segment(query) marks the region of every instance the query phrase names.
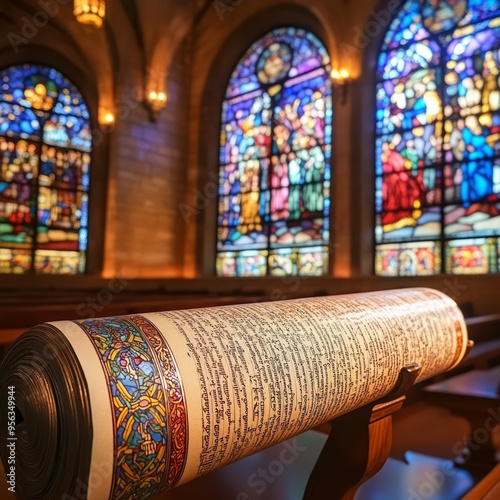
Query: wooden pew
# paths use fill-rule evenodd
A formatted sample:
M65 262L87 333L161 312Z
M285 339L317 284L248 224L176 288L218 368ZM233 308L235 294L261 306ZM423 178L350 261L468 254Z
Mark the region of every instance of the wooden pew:
M500 364L500 314L490 315L466 318L466 322L469 334L469 338L474 341L474 346L469 354L463 359L455 373L471 369L485 369Z
M239 303L249 303L265 300L264 296L234 296L158 295L144 296L140 294L104 295L109 302L104 301L100 303L96 301L99 292L73 297L69 299L44 300L40 297L35 300L27 302L15 302L0 305L0 329L7 329L28 328L44 322L65 320L82 319L93 317L102 317L160 311L228 305Z
M487 370L473 370L426 387L424 391L426 400L433 404L443 407L458 415L467 419L470 425L471 433L468 438L468 446L463 457L457 457L457 463L461 463L468 468L477 468L487 471L496 463L496 449L492 441L492 430L498 424L500 404L499 390L500 378L500 366Z
M468 494L463 497L463 500L498 500L500 497L500 464L492 469Z
M466 318L466 321L469 333L469 337L478 344L495 339L500 338L500 314L491 314L482 316L470 317Z
M4 329L0 330L0 361L8 347L16 338L22 334L26 330L23 328L18 328L16 329Z
M0 360L7 348L15 339L32 326L46 322L79 319L85 319L93 311L89 308L85 308L86 298L78 296L68 298L59 303L51 303L38 298L36 303L13 302L9 304L0 306ZM117 297L108 304L98 306L100 310L94 310L95 317L118 316L132 314L152 312L229 305L241 303L251 303L265 300L264 296L234 296L230 297L218 296L163 296L155 295L145 298L140 295L127 295ZM99 292L88 294L91 300L96 297Z

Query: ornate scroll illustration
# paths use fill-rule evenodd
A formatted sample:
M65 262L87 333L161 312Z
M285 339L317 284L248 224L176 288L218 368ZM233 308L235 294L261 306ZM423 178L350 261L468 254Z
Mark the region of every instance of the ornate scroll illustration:
M109 382L109 391L114 410L113 421L116 432L115 471L113 482L113 499L144 498L159 491L164 487L174 487L182 474L187 446L187 419L181 382L172 354L167 344L154 326L140 315L122 318L108 318L104 320L91 320L78 322L94 344Z

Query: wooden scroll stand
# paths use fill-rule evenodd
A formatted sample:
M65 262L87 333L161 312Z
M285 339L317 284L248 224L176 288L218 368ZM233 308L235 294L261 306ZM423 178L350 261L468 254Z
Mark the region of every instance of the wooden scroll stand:
M392 415L402 407L406 394L415 381L421 369L416 365L411 365L401 370L395 388L388 396L333 420L329 436L308 481L304 495L304 500L323 500L327 498L333 500L352 500L360 486L368 479L378 472L387 460L392 446Z

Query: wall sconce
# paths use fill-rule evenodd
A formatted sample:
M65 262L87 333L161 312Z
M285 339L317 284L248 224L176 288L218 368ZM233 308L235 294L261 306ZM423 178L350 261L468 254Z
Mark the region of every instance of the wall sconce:
M99 123L104 130L108 130L112 128L115 123L115 116L113 112L108 109L104 108L99 108L98 113L98 119Z
M167 96L166 92L160 91L150 91L146 96L145 100L145 104L150 112L150 118L152 122L156 122L159 114L164 108L166 105L167 100Z
M99 29L102 26L105 15L105 0L74 0L74 7L73 12L76 18L80 23L92 26Z
M345 104L347 97L348 89L348 85L351 81L349 72L345 69L332 69L330 75L333 87L339 94L341 105Z

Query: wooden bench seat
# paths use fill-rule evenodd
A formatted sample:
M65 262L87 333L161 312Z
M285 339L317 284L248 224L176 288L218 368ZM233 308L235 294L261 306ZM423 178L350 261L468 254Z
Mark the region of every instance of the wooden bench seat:
M103 294L99 303L99 291L88 295L72 297L71 299L46 301L39 297L28 302L16 302L0 305L0 329L28 328L49 321L54 321L125 315L130 314L228 305L239 303L250 303L265 300L264 296L206 296L158 295L148 296L132 294Z
M463 500L496 500L500 499L500 463L490 471L468 494L463 497Z
M466 321L470 338L479 344L489 340L500 338L500 314L492 314L488 315L478 316L466 318Z
M460 364L458 368L461 370L473 368L476 369L485 369L500 364L500 338L487 341L480 343L476 343L469 354L467 356Z
M92 311L88 308L84 309L87 299L79 297L79 301L75 302L75 296L60 303L52 303L43 301L39 298L37 302L27 304L16 302L0 306L0 360L8 345L25 331L35 325L50 321L58 321L78 319L86 319ZM240 303L251 303L265 300L264 296L236 296L230 297L208 296L155 296L150 297L132 296L123 297L118 296L95 312L95 317L118 316L132 314L173 310L229 305ZM93 299L98 295L90 293L89 298Z
M470 424L471 432L468 438L467 446L462 457L457 457L457 462L469 468L480 468L487 471L496 463L497 453L492 438L492 430L498 425L500 417L498 413L500 405L499 387L500 381L500 366L486 370L473 370L425 387L424 396L428 402L445 408L459 416L466 418Z

